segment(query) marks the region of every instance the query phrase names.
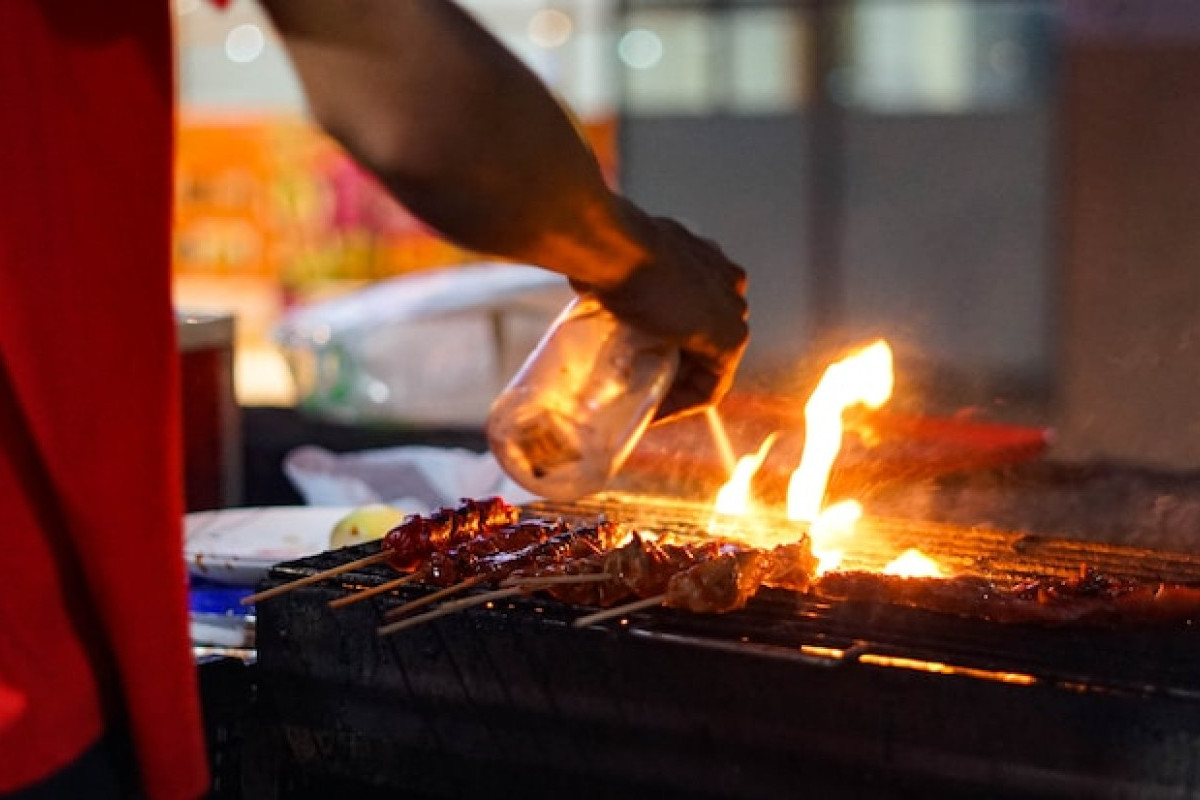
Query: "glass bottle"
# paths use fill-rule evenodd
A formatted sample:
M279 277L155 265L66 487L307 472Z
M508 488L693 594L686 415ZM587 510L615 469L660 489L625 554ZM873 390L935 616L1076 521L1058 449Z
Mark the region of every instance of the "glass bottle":
M620 321L593 296L584 293L568 304L491 407L486 428L491 450L508 475L525 489L553 501L572 501L604 488L640 439L676 374L679 355L676 347Z

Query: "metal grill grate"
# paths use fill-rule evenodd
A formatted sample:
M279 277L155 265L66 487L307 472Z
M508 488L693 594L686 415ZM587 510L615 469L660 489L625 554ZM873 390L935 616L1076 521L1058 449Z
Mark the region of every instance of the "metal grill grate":
M635 796L767 798L792 795L801 784L815 796L1178 797L1200 789L1200 636L1189 625L1121 630L1010 626L896 607L832 603L778 590L761 591L743 611L712 616L655 608L584 630L568 624L587 611L535 595L509 598L381 639L374 632L387 611L430 590L412 585L338 612L326 608L329 600L395 576L382 564L292 592L260 608L260 667L269 720L289 741L290 775L354 788L360 796L393 796L397 790L454 797L494 793L546 798ZM1200 578L1200 558L949 525L868 520L876 533L858 558L865 563L912 544L966 572L997 578L1073 573L1082 562L1119 575L1185 581ZM603 516L645 528L694 534L704 524L708 510L679 502L612 496L577 505L531 504L524 514L590 520ZM282 582L367 555L370 544L277 566L271 579Z
M723 615L699 615L666 609L640 611L606 625L629 636L667 638L699 647L741 648L786 659L829 664L867 659L902 659L905 669L934 663L949 672L976 677L1016 673L1046 684L1142 694L1200 694L1200 638L1190 626L1118 629L1082 629L1001 624L898 607L829 602L780 590L764 589L741 611ZM903 550L914 545L957 574L978 575L1002 583L1036 575L1073 576L1083 563L1113 575L1142 579L1200 583L1200 557L941 524L869 519L862 522L868 544L849 556L847 568L877 568ZM594 502L568 504L534 503L522 509L526 517L559 517L584 523L604 517L642 530L704 536L708 508L676 501L630 496L605 496ZM471 613L534 614L545 620L568 621L589 611L536 596L504 600L499 607ZM324 554L276 568L292 577L326 569L367 552L353 548ZM388 567L379 565L340 576L342 593L376 585L396 576ZM422 596L430 590L414 584L382 601L385 608Z
M1073 540L990 528L896 518L868 517L859 522L854 545L847 553L845 569L877 569L908 548L918 548L953 574L983 576L1002 584L1033 576L1049 575L1067 577L1077 574L1082 564L1108 574L1142 580L1200 584L1200 555L1189 554ZM525 507L530 516L559 516L575 520L589 520L600 516L641 529L704 536L712 513L706 505L673 500L669 498L614 494L601 496L592 501L571 504L537 503ZM758 524L774 529L783 541L789 527L799 536L806 527L777 516L764 516Z

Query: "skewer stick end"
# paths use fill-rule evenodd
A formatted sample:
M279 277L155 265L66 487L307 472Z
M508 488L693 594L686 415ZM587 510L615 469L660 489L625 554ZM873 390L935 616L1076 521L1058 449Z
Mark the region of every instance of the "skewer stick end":
M666 594L660 594L583 616L578 618L572 623L573 627L582 628L610 619L621 617L627 614L659 606L666 600Z
M310 585L335 576L387 559L389 554L386 550L381 551L289 582L281 584L266 590L249 595L240 599L239 603L243 606L251 605L264 600L273 598L295 589Z

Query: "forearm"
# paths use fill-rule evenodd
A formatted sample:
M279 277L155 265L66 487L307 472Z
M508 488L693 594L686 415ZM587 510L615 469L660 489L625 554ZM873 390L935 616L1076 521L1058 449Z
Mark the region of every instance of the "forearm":
M562 109L533 73L450 0L261 0L285 42L318 122L417 216L451 240L473 250L537 264L585 283L609 287L622 282L647 255L602 177L593 155Z
M744 272L716 247L670 220L650 217L608 189L591 152L568 117L537 77L450 0L261 0L283 37L317 120L417 216L450 239L476 251L539 265L592 287L602 302L622 319L681 346L681 361L676 381L658 413L669 414L715 402L728 389L747 340Z

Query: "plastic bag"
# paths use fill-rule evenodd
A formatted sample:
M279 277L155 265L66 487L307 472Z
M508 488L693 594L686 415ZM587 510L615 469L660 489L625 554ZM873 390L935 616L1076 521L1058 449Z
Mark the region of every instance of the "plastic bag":
M490 453L476 453L467 449L412 446L384 448L337 454L316 446L308 445L293 449L284 459L283 470L308 505L360 506L376 503L384 503L427 514L441 507L456 507L462 498L499 495L512 504L523 504L539 498L515 484L506 476Z

